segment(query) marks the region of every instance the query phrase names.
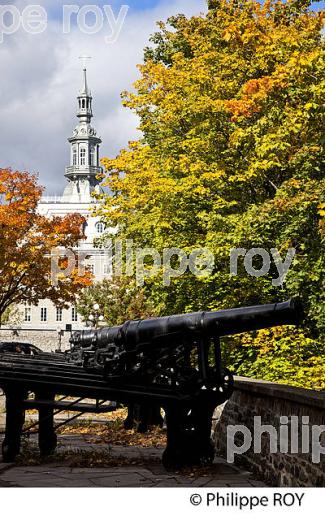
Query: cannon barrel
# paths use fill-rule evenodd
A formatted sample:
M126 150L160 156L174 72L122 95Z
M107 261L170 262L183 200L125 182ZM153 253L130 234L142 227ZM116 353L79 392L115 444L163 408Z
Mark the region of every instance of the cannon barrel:
M216 311L200 312L140 320L129 321L120 326L102 328L83 335L73 337L71 342L82 347L88 347L92 344L96 348L113 344L117 346L122 346L127 350L132 350L141 345L148 345L164 338L169 339L172 347L173 340L184 339L194 340L201 337L218 337L282 325L298 325L302 318L302 306L299 300L291 299L285 302Z

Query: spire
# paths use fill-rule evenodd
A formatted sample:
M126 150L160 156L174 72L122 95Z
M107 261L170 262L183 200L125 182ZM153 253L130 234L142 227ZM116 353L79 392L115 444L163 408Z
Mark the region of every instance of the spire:
M91 96L91 93L89 89L88 91L87 74L87 70L86 66L87 60L90 60L91 58L92 57L85 54L81 56L80 55L79 59L82 60L83 66L83 86L80 92L80 94L86 95L87 96Z
M91 92L88 87L87 76L87 70L85 66L83 69L83 84L78 96L78 109L77 116L80 120L82 122L90 123L93 116L92 109L92 97Z
M85 67L83 70L84 75L83 82L83 86L81 90L80 91L80 95L91 96L91 93L89 89L88 90L87 75L87 70Z

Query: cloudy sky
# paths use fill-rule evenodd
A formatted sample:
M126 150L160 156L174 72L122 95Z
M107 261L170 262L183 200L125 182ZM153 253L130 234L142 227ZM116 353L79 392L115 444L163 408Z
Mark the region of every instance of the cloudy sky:
M144 46L148 43L148 38L156 29L156 21L180 12L190 15L206 11L206 0L125 0L75 1L76 8L95 3L102 9L104 5L110 5L117 19L122 3L130 6L117 41L107 44L104 37L111 36L112 31L104 12L103 29L95 34L89 35L82 32L76 22L77 14L72 14L70 32L63 35L63 5L69 3L59 0L47 0L40 2L32 2L43 6L48 17L47 29L41 34L29 34L22 24L13 34L3 34L0 46L0 167L10 167L39 173L41 183L49 194L61 194L65 184L64 169L69 160L69 145L67 140L76 124L76 97L82 81L82 66L78 57L84 53L93 57L87 64L89 84L93 94L94 125L102 139L101 156L113 156L132 139L137 136L137 119L129 110L121 107L120 92L131 87L138 74L136 66L142 59ZM0 43L4 27L13 24L13 16L6 13L0 16ZM0 3L9 4L21 13L29 3L24 0ZM95 15L88 15L86 22L92 27L95 22Z
M102 29L91 35L83 33L77 23L77 14L72 14L69 31L63 34L63 5L72 5L63 0L47 0L33 3L42 5L48 18L46 29L40 34L29 34L22 23L12 34L3 34L13 22L13 16L3 11L8 4L20 15L30 3L25 0L0 2L0 167L10 167L39 173L41 182L48 194L61 194L65 184L64 169L69 160L69 145L67 141L76 123L76 96L81 85L82 71L79 56L85 53L93 57L87 66L90 86L94 97L94 124L103 141L100 156L113 156L132 139L137 136L137 119L129 110L121 107L120 92L131 87L138 75L136 65L142 61L143 51L149 37L156 29L156 21L165 20L168 16L182 12L187 15L198 14L206 11L206 0L120 0L74 1L75 9L79 12L85 5L96 4L103 14ZM108 43L104 40L113 33L102 6L110 6L116 19L123 3L128 5L129 9L116 43ZM86 17L86 23L94 28L95 14ZM96 22L102 23L98 13ZM320 1L318 8L325 3Z

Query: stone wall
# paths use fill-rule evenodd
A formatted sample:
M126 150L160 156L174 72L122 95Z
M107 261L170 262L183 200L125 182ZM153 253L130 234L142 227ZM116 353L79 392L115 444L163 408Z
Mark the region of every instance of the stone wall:
M9 341L25 342L30 343L40 348L46 352L53 352L57 349L59 345L58 336L58 332L55 330L41 330L33 329L29 330L19 329L10 330L6 329L0 329L0 342ZM64 332L63 333L61 345L62 350L66 350L69 348L69 344L70 332Z
M227 458L227 442L229 448L234 438L236 446L242 446L245 438L249 440L249 431L252 436L251 447L244 453L234 455L234 463L252 470L257 476L270 485L277 486L310 486L325 487L325 454L320 454L319 464L312 460L312 447L315 455L315 446L312 442L312 432L315 431L315 438L320 436L317 427L323 426L320 441L325 453L325 392L320 392L244 378L235 378L235 390L230 400L216 410L214 433L217 454ZM272 438L276 440L276 444L272 449L276 453L270 453L270 433L261 433L256 429L259 416L262 425L274 426ZM227 427L233 425L244 425L243 431L235 434ZM261 440L261 448L253 449L253 444L258 436ZM288 450L285 446L288 438ZM306 444L302 449L302 442Z

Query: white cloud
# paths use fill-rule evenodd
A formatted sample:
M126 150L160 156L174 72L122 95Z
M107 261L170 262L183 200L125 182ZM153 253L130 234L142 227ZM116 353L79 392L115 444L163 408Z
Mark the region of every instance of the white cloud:
M39 35L28 35L22 29L13 35L7 36L0 46L0 167L10 167L40 172L40 180L50 194L61 193L65 184L64 169L69 159L69 145L67 141L77 121L75 115L77 94L81 81L81 65L77 57L84 53L90 54L93 58L88 66L89 82L94 98L94 125L103 140L101 155L114 155L131 140L137 136L137 119L130 111L121 107L120 92L131 87L138 74L136 64L142 61L143 51L149 37L156 29L155 22L180 12L190 15L205 11L205 0L163 0L154 8L143 11L130 10L118 41L114 44L105 44L104 37L109 31L107 26L97 35L87 36L74 27L70 34L63 35L59 19L49 22L47 30ZM16 6L23 6L25 2L16 2Z

